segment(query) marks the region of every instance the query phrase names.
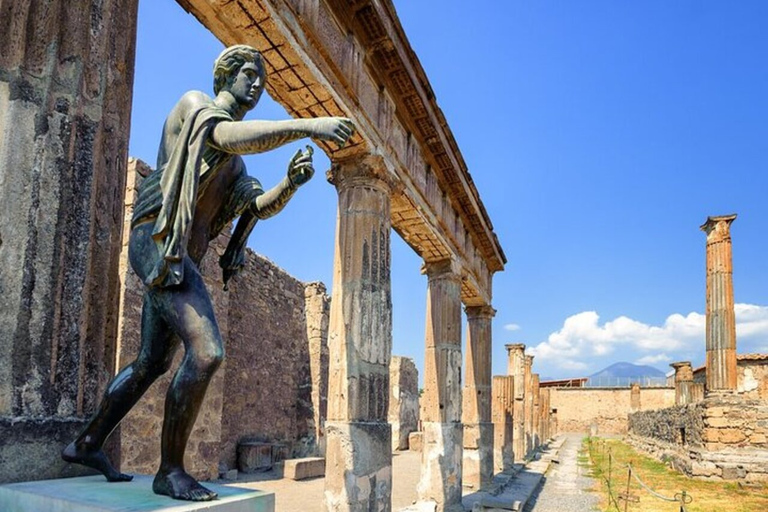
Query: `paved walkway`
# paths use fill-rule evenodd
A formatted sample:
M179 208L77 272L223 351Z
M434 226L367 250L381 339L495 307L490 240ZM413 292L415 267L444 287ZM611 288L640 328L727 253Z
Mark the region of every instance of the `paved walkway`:
M583 434L565 434L566 439L559 452L558 459L560 464L552 463L543 480L542 486L529 500L524 510L526 512L585 512L597 510L598 494L588 491L595 485L595 480L588 476L588 469L578 464L578 454Z

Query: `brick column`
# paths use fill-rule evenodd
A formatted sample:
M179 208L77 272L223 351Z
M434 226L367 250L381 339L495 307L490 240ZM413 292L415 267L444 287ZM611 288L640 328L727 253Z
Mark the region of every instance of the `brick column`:
M525 454L526 458L534 449L534 433L533 429L534 425L534 411L533 388L533 379L532 366L534 356L530 355L525 355L524 377L525 395Z
M391 430L387 421L389 390L389 368L392 338L391 334L392 318L390 286L390 187L383 177L384 167L380 157L367 156L334 164L327 176L338 192L338 210L332 295L329 325L329 385L326 430L326 446L325 511L369 511L372 502L379 510L391 510Z
M681 362L671 363L670 366L675 369L675 401L676 405L685 405L693 402L693 373L691 363L690 361L683 361Z
M494 472L500 472L512 469L514 461L513 440L513 423L514 385L514 376L494 376L492 387L492 410L494 441L493 449L494 453Z
M737 216L733 215L711 217L700 227L707 234L706 247L706 391L735 391L737 383L736 340L733 284L732 277L732 247L730 231L730 225Z
M463 484L474 489L484 488L491 483L493 475L493 435L494 425L491 419L491 399L492 369L491 356L492 334L492 320L496 311L490 306L465 307L467 318L467 346L465 376L466 382L463 392L463 404L462 419L464 426Z
M455 262L448 260L425 263L424 270L428 277L426 325L425 386L422 407L423 444L422 451L421 477L418 487L419 500L436 502L438 512L461 510L463 433L461 421L461 323L460 274Z
M0 482L58 477L64 465L58 454L79 432L95 408L114 370L119 288L118 269L134 71L137 8L138 0L114 0L110 2L71 0L67 2L20 1L2 2L0 21L0 248L0 433L0 460L17 462L0 466Z
M515 462L518 463L525 461L526 449L525 412L525 354L524 356L525 344L506 344L505 347L508 352L508 375L512 376L514 381L513 430L513 453Z
M532 387L531 385L533 403L532 426L532 445L534 450L540 446L542 438L541 433L541 419L540 415L541 413L540 390L539 386L540 378L538 373L532 375Z

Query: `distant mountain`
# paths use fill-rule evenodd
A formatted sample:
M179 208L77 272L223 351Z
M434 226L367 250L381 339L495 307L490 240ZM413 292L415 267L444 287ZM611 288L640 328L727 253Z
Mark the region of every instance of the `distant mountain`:
M653 367L645 365L637 365L626 362L617 362L589 376L589 380L590 384L595 385L603 384L608 385L612 383L625 385L634 381L644 384L650 382L663 382L666 377L665 373Z

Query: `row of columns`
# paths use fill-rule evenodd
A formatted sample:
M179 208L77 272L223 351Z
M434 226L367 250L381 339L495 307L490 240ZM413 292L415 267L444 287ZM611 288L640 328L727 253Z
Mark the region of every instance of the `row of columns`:
M333 286L328 339L329 351L329 398L326 431L326 469L324 505L326 511L391 511L392 474L391 431L387 419L392 332L390 273L390 199L394 185L388 177L382 157L369 155L334 163L327 177L337 190L338 200ZM493 424L491 416L491 323L495 312L490 305L466 307L467 325L466 383L462 391L461 269L453 259L425 263L422 271L428 277L425 346L424 392L421 410L423 437L421 478L417 486L420 500L437 503L437 511L461 510L462 484L478 488L490 483L493 473Z
M549 439L556 434L556 411L551 409L550 388L541 388L539 375L532 372L533 356L525 355L525 344L507 344L506 348L508 353L508 376L493 376L492 405L494 428L494 468L497 472L509 469L516 463L522 463Z

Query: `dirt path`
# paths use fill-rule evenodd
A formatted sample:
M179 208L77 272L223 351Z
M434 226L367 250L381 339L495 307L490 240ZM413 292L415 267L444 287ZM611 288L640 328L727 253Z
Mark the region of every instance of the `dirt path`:
M553 463L543 479L543 483L539 489L530 499L525 508L525 512L585 512L597 510L598 495L588 490L594 486L595 481L588 476L588 468L578 465L578 453L583 435L579 434L566 434L566 440L559 452L559 464Z

